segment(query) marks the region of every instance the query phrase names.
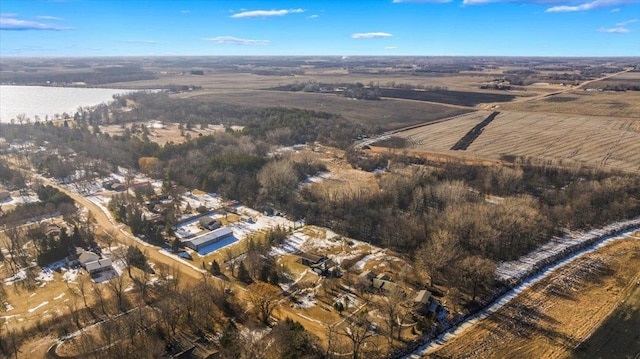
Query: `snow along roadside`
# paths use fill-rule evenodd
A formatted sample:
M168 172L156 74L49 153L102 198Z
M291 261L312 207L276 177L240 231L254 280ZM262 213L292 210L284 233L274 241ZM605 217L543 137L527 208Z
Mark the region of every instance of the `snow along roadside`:
M484 319L504 306L522 292L541 280L549 276L552 272L561 267L586 254L604 246L616 240L627 238L637 238L630 235L640 228L637 224L640 219L636 218L632 222L636 225L614 235L605 235L601 237L594 243L573 253L562 259L547 266L523 281L515 287L499 297L488 306L455 326L444 332L434 339L427 342L403 357L405 359L418 359L437 350L448 341L460 335L479 321Z

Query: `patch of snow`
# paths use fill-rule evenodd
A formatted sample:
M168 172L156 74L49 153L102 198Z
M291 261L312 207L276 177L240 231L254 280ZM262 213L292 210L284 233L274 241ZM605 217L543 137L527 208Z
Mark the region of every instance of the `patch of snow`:
M5 284L7 285L11 285L15 283L23 280L26 279L27 276L26 271L25 269L21 269L13 276L5 279Z
M297 231L287 237L284 242L280 245L276 247L272 248L270 254L273 256L287 254L291 254L300 252L301 248L306 242L310 237L300 231Z
M5 309L8 312L14 310L14 307L10 304L7 302L4 303Z
M350 260L354 258L360 254L360 252L351 251L349 252L343 252L339 254L335 255L328 255L329 258L339 265L343 263L342 262L346 260Z
M38 309L48 304L49 302L47 301L45 301L41 303L40 304L33 308L28 309L28 312L31 313L32 313Z
M65 293L62 293L57 296L52 299L54 300L58 300L64 297L65 295Z
M56 262L50 264L46 266L42 267L43 271L54 271L62 268L66 266L66 259L63 259Z
M580 245L617 232L628 226L640 225L640 218L628 221L614 223L603 228L593 230L586 232L579 232L571 233L563 237L557 237L526 255L516 260L507 262L500 263L497 268L495 274L497 279L504 282L510 282L517 281L534 272L537 267L542 263L549 258L560 255L564 252L568 252L571 248L575 248Z
M76 281L79 271L78 269L70 269L66 271L65 272L62 277L63 281L71 283Z
M607 237L605 232L602 241L569 255L569 256L547 267L523 281L518 285L498 298L490 305L486 307L474 315L468 318L461 323L441 334L435 339L424 344L418 348L412 353L404 357L406 359L416 359L421 358L437 349L447 341L458 336L481 320L486 318L507 304L518 295L522 292L548 276L557 269L594 250L602 247L618 239L627 238L635 238L630 235L638 228L634 228L614 236Z
M387 251L381 250L380 251L370 254L366 256L357 262L355 263L353 268L358 271L362 271L363 270L365 265L370 261L380 259L385 257L385 252Z
M300 291L303 293L296 293L296 303L292 306L295 308L303 308L301 309L310 308L316 306L317 304L315 297L315 293L310 289L306 289L308 290Z
M49 282L54 280L54 276L52 271L48 270L43 270L43 271L39 273L39 274L36 278L36 280L45 282Z

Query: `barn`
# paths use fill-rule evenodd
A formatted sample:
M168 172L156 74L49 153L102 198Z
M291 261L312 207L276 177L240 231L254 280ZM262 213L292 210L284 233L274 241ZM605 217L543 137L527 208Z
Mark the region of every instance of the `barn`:
M210 244L215 243L225 238L233 236L233 233L231 229L227 227L223 227L218 229L217 229L183 242L183 246L184 245L192 249L197 251L206 246Z

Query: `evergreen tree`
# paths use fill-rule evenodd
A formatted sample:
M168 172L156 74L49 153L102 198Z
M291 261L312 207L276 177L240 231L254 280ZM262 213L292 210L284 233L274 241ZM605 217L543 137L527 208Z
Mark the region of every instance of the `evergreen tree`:
M251 278L249 273L243 262L241 261L239 265L238 272L238 279L243 282L247 284L248 284L252 282L252 278Z
M217 261L215 260L214 259L211 263L210 271L212 275L216 276L221 274L221 270L219 265Z

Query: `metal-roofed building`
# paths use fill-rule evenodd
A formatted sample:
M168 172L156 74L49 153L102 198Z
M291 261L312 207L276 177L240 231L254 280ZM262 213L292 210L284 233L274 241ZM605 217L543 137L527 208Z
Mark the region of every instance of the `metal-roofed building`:
M223 227L212 231L183 242L184 245L192 249L197 251L202 248L210 244L215 243L225 238L233 236L233 233L231 229L227 227Z

